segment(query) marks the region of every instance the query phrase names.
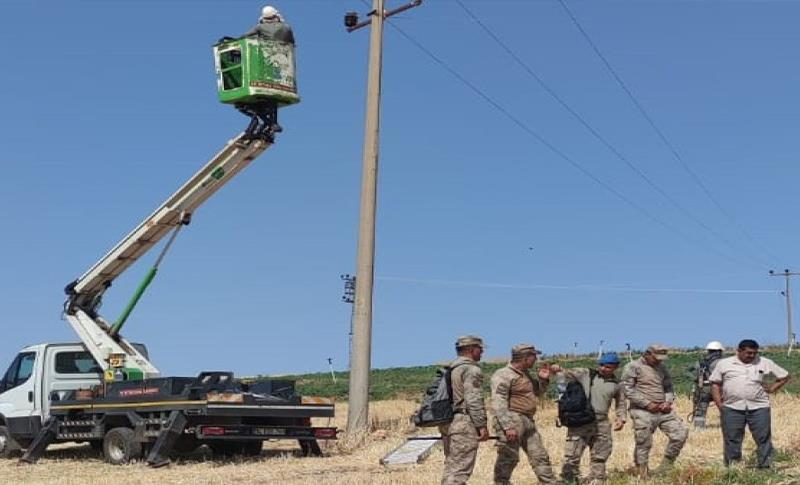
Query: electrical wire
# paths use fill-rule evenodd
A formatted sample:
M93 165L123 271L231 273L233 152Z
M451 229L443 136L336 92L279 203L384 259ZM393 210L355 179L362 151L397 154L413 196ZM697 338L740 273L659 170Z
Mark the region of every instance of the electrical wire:
M738 221L735 216L722 205L699 176L682 157L674 145L667 137L621 77L586 31L568 6L566 0L558 0L568 17L624 92L653 130L675 159L717 209L728 218L731 223L739 229L751 243L764 254L776 262L782 260L754 238L754 236Z
M392 276L380 276L375 279L383 281L407 283L429 284L442 286L461 287L471 287L505 289L540 290L556 290L610 292L645 293L683 293L706 294L779 294L779 290L749 289L714 289L692 288L655 288L620 286L588 285L563 285L541 284L523 284L453 280Z
M709 246L692 237L658 217L601 179L599 177L562 151L505 108L498 102L453 68L412 36L390 21L387 21L388 25L434 62L463 84L526 133L551 151L585 176L648 219L683 239L736 264L745 264L761 270L761 266L755 266L750 262L736 258L726 253ZM361 2L366 4L366 0Z
M462 0L454 0L467 15L474 22L491 38L531 77L557 102L567 111L590 133L650 187L669 203L691 220L735 251L740 252L739 248L723 235L710 226L670 195L637 166L624 155L580 114L573 108L552 88L525 62L489 27L464 4ZM760 261L751 257L749 253L745 253L745 256L758 265L765 263L769 265L769 261Z

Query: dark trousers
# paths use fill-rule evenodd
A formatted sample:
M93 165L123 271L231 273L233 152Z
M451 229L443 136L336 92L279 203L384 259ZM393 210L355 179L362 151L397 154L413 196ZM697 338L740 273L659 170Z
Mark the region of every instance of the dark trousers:
M747 426L757 446L757 466L762 469L771 466L774 451L771 440L771 413L769 407L742 411L723 406L721 414L721 423L724 445L724 462L727 466L742 459L742 444L745 432L745 427Z

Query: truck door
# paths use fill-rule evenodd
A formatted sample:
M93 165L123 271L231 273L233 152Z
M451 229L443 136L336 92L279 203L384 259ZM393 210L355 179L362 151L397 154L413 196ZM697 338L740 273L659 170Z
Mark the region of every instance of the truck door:
M19 353L8 369L0 383L0 412L6 419L9 430L13 435L31 436L33 432L31 420L35 405L35 380L33 376L35 368L37 353L32 351Z
M82 345L73 345L71 346L48 346L47 353L44 384L43 418L49 416L50 403L65 399L71 391L82 389L90 389L102 383L102 369L87 350Z

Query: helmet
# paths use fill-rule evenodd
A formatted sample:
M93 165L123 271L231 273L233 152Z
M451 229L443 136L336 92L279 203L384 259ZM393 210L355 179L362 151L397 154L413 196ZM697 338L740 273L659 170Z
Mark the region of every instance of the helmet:
M721 342L717 341L711 341L706 345L705 349L711 351L723 351L725 350L724 346Z
M278 17L280 15L278 11L275 7L271 6L267 6L263 7L261 13L261 18L264 19L268 19Z
M599 365L620 365L620 360L616 352L603 353L598 362Z

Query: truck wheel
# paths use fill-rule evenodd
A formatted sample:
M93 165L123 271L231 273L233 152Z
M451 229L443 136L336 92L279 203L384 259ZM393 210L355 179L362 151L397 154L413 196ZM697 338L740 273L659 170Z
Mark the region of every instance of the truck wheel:
M258 440L254 441L248 441L243 441L241 451L243 456L254 457L260 456L263 446L263 442Z
M314 456L318 457L322 456L322 452L317 440L298 440L300 445L303 456L309 457Z
M11 458L20 453L20 447L10 434L6 426L0 426L0 459L7 458Z
M142 452L142 444L135 439L135 435L132 429L124 427L116 427L107 432L103 441L103 450L106 461L111 464L118 465L126 464L133 460L141 458Z
M207 444L212 451L215 456L224 457L232 457L238 452L239 448L235 443L230 441L224 440L217 441L216 440Z

